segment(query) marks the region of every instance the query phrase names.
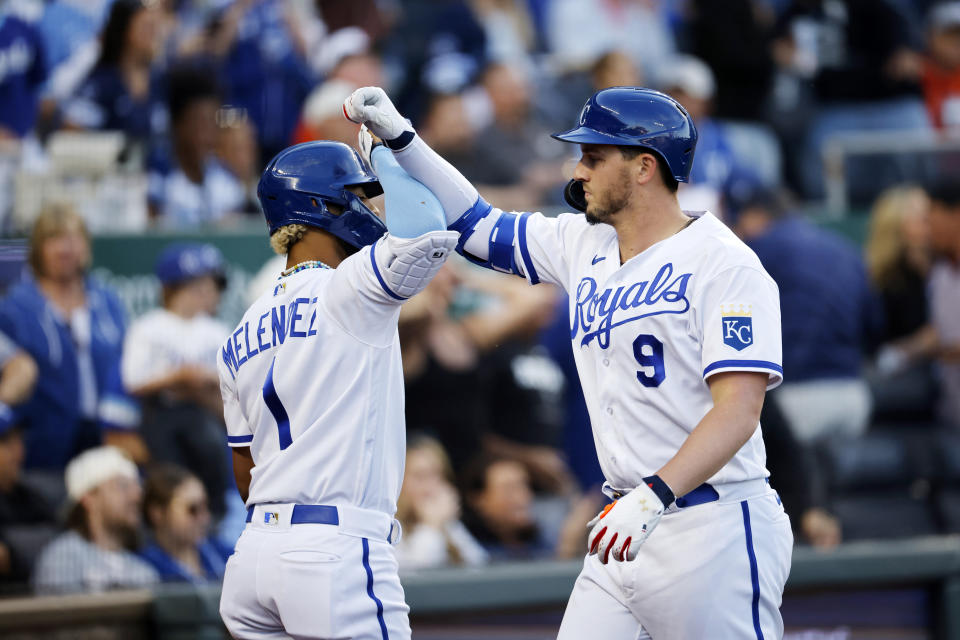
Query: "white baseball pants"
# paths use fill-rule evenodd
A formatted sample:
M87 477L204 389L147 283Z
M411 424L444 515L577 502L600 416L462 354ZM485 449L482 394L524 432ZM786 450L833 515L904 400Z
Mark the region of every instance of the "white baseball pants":
M241 640L302 639L409 640L411 634L404 594L398 576L398 566L392 545L386 541L391 522L385 515L363 510L340 508L340 524L290 524L291 505L269 504L256 507L227 564L220 604L220 614L232 636Z
M597 555L587 556L566 608L557 640L578 640L599 636L607 640L716 640L779 640L783 635L783 625L779 610L791 560L793 539L789 520L775 492L762 480L715 487L721 496L718 501L666 512L634 561L601 564Z

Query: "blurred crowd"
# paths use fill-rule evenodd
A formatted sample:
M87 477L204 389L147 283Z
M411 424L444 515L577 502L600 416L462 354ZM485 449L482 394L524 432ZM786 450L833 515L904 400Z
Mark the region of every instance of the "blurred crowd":
M649 85L677 96L695 119L701 134L692 182L680 196L690 208L722 209L725 193L744 180L788 188L805 200L824 196L826 173L845 173L850 197L876 196L878 181L916 177L922 163L906 161L902 144L871 149L886 160L864 158L850 167L828 167L823 160L828 144L850 134L897 132L897 139L933 142L960 124L960 3L928 0L681 0L16 0L4 0L0 30L0 184L5 185L0 212L5 230L22 230L46 200L72 188L65 179L106 172L127 177L121 188L100 187L88 209L126 197L126 212L98 219L98 226L181 228L230 224L258 211L254 191L260 166L289 143L320 138L353 142L354 128L341 117L341 102L356 86L384 85L424 138L505 208L528 209L561 204L558 187L570 170L570 147L552 141L545 133L564 128L594 89L617 85Z
M261 220L255 190L260 168L278 151L294 142L325 138L355 144L356 127L342 118L342 102L357 86L384 85L424 138L475 183L486 199L506 209L556 210L576 157L547 134L569 127L591 92L612 85L646 85L671 93L687 108L701 132L691 182L679 191L684 208L714 210L757 254L781 290L785 383L768 396L762 417L770 470L801 542L828 549L847 539L960 532L960 186L955 159L945 154L923 173L900 173L897 141L948 138L960 128L960 3L893 0L135 0L6 0L0 4L0 220L3 232L28 236L26 262L0 302L0 587L7 592L65 593L151 585L160 581L217 582L246 517L229 466L215 360L232 328L217 318L220 296L227 284L225 258L212 243L172 243L157 256L154 273L162 288L155 309L132 320L114 291L90 275L92 233L123 227L137 205L144 213L140 231L208 229ZM398 547L401 570L583 555L587 522L602 506L600 471L570 345L568 302L560 291L481 271L453 259L424 292L404 306L399 325L407 399L408 454L398 516L405 530ZM805 204L824 197L824 146L845 134L872 134L888 140L892 161L847 167L852 193L868 197L869 233L862 248L805 217ZM102 170L140 178L139 204L119 208L103 198L64 199L64 181L86 179ZM251 294L258 295L284 267L267 263ZM78 144L80 161L64 162Z

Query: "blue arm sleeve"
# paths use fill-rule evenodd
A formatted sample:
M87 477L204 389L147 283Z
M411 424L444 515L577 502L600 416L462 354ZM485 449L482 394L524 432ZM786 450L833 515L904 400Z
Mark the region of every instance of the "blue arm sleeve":
M420 236L428 232L446 230L447 226L445 215L438 199L429 189L406 173L396 160L392 152L387 147L378 147L373 150L372 159L375 172L379 178L385 194L386 222L389 231L392 235L403 238L411 238Z

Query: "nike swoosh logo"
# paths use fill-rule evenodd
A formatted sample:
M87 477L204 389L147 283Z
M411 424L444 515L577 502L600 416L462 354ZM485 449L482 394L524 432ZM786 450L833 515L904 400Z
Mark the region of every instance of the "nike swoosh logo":
M605 256L601 257L595 256L592 260L592 265L595 265L601 261L605 260L606 258Z

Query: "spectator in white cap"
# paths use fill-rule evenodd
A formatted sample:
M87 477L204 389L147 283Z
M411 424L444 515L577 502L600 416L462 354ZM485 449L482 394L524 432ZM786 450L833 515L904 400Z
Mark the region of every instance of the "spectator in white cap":
M140 511L142 491L136 466L115 447L103 446L84 451L67 465L65 476L69 510L67 521L68 530L53 540L43 551L34 570L32 580L36 592L41 594L87 592L100 592L113 589L145 588L158 582L157 572L133 553L141 523Z
M699 136L696 152L696 158L688 186L684 184L679 196L684 209L708 209L716 211L719 207L720 196L734 179L745 176L754 177L755 172L739 160L729 134L723 124L712 118L713 100L716 88L713 74L708 65L698 58L690 55L677 55L664 68L660 77L662 90L676 99L688 112L696 125Z
M216 366L219 349L230 333L230 329L214 317L226 282L224 257L214 245L200 243L174 243L166 247L157 259L155 273L162 286L162 306L145 314L132 324L125 340L121 369L124 385L130 393L140 399L143 413L141 432L153 459L185 467L201 479L211 499L211 508L216 520L224 514L224 493L233 490Z

